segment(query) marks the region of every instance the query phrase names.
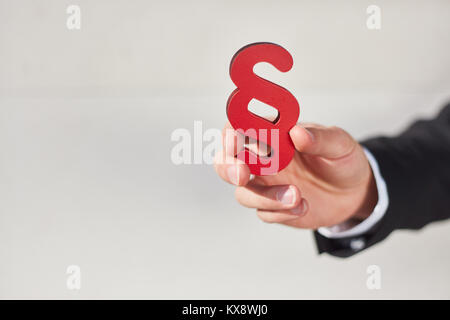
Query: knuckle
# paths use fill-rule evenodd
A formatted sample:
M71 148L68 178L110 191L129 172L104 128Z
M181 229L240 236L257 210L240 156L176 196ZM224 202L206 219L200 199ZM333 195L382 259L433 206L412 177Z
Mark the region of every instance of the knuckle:
M334 126L330 127L330 129L337 138L335 142L336 146L342 151L340 152L348 152L352 150L354 146L355 142L351 135L348 132L341 128L336 126Z

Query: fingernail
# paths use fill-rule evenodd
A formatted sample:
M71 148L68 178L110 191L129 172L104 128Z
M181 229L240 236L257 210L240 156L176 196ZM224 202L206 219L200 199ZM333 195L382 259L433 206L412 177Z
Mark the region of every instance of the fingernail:
M276 193L276 200L281 202L283 204L287 204L285 205L292 204L295 202L295 194L291 187L287 187L280 190Z
M234 165L230 165L227 169L227 174L229 179L232 184L239 185L239 172L238 167Z
M297 207L292 209L291 212L296 215L303 215L307 213L308 209L308 202L303 198L300 203Z
M312 132L305 127L302 126L304 129L308 134L311 138L312 141L314 141L314 136Z

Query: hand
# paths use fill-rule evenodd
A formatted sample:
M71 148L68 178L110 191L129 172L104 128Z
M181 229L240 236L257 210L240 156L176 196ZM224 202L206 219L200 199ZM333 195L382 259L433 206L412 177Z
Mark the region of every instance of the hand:
M269 176L257 176L250 180L250 172L247 165L234 157L239 150L235 147L243 144L243 137L234 131L228 122L223 132L224 140L224 150L216 155L215 169L219 176L226 181L237 186L235 194L239 203L250 208L256 208L258 217L268 223L278 223L300 228L316 229L323 226L333 226L349 220L362 221L372 212L378 198L376 186L371 168L361 146L345 131L336 127L326 127L315 124L296 125L290 131L290 136L295 146L296 150L294 157L287 167L275 175ZM224 133L232 131L232 135Z

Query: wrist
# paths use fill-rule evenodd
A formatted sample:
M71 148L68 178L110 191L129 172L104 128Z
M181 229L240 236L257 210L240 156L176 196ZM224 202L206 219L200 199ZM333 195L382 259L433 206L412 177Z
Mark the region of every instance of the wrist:
M362 191L362 199L360 207L356 211L350 219L360 222L368 218L373 211L378 202L378 193L377 186L374 175L371 168L368 163L368 168L369 172L367 181L364 186Z
M357 199L362 199L361 205L359 207L352 216L341 224L330 227L323 227L318 229L319 233L328 238L341 238L358 236L365 233L372 228L382 219L386 212L389 204L389 199L386 184L381 174L376 160L369 150L363 148L365 154L367 159L370 170L368 172L368 176L362 188L362 195ZM375 193L372 189L375 184Z

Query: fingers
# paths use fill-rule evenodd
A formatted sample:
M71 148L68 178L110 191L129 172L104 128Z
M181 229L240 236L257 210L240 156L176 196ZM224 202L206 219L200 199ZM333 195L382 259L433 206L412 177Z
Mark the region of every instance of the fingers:
M307 200L301 197L301 194L297 187L292 185L287 185L267 186L255 183L253 179L244 187L238 187L236 190L236 198L241 205L252 208L256 208L258 217L263 221L269 223L274 223L289 224L289 222L300 218L306 215L309 209L309 206Z
M290 135L296 149L300 152L312 155L315 155L330 159L335 159L343 157L351 153L357 144L356 142L347 132L340 128L336 127L324 127L317 125L300 125L298 124L290 130Z
M216 154L214 163L214 167L217 173L221 178L227 182L238 186L242 186L247 184L250 179L250 171L247 165L243 162L237 159L232 156L227 156L221 151Z
M289 225L295 220L303 218L308 213L309 209L309 205L306 199L302 198L298 205L294 208L289 210L269 211L269 210L258 209L257 212L258 217L263 221L267 223L277 223Z
M229 122L227 122L222 132L223 138L223 143L224 147L222 151L217 153L215 157L214 164L215 169L221 178L230 183L239 186L246 185L250 178L250 171L247 165L243 162L237 159L235 156L246 147L255 153L262 155L266 155L268 152L260 152L261 148L259 144L233 129Z
M308 124L304 125L296 124L290 131L290 135L295 147L298 151L306 154L315 155L330 159L335 159L343 157L351 153L358 143L347 132L340 128L334 126L330 127L326 127L315 124ZM258 154L263 155L268 152L261 146L251 139L246 138L240 133L235 131L228 122L223 129L223 139L225 154L227 156L234 156L246 147Z
M228 156L235 156L241 151L247 148L254 153L263 156L267 156L271 151L269 147L261 141L258 141L250 137L244 135L244 133L241 129L235 130L228 121L227 122L224 127L222 133L223 139L224 153Z
M235 157L238 152L244 145L244 138L239 135L232 127L229 122L227 122L222 132L224 149L217 153L214 160L214 167L218 175L227 182L239 186L246 185L250 179L250 171L247 165L243 162Z
M237 201L242 205L251 208L256 208L266 210L285 210L295 208L301 202L301 194L297 187L292 185L285 185L267 186L256 183L253 179L244 187L237 187L235 194Z
M309 207L306 199L302 198L301 193L295 185L282 185L268 186L260 184L250 179L250 171L247 165L243 162L235 157L245 147L258 154L263 153L261 146L233 129L228 122L223 129L223 141L224 149L216 155L214 165L216 171L221 178L229 183L236 185L236 198L241 205L251 208L256 208L258 217L262 220L269 223L280 223L289 225L289 223L304 216L308 211ZM303 146L308 146L312 142L312 138L307 131L303 130L300 134L294 132L293 136L296 137L296 142ZM311 141L308 142L308 137L304 137L305 132L309 136ZM313 151L312 146L309 151Z

